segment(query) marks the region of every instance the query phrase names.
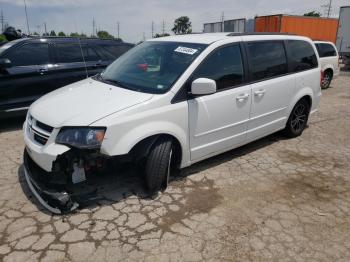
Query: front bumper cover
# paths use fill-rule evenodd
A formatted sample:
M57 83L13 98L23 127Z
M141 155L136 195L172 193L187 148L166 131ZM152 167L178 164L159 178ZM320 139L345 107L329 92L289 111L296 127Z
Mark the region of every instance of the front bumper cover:
M48 175L31 159L25 148L23 159L24 159L24 172L25 178L30 190L36 198L46 209L55 214L60 214L70 212L74 210L79 207L78 202L74 201L69 193L63 190L56 190L46 185L43 182L39 181L38 176L43 175Z

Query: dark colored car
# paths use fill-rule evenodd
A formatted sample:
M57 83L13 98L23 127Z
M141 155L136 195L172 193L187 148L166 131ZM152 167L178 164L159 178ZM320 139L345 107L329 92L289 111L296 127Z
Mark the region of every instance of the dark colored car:
M58 37L46 37L42 38L27 38L15 40L7 43L0 46L0 117L12 116L25 113L30 104L43 95L64 86L101 72L104 68L121 55L133 47L132 44L122 42L114 40L107 40L88 38L83 39Z

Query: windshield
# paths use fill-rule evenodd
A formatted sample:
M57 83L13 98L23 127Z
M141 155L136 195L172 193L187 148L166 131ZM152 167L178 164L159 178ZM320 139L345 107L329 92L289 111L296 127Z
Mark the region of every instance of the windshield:
M119 58L107 68L97 79L103 81L114 84L120 87L142 92L151 93L164 93L171 88L174 83L188 67L201 52L205 49L207 45L190 43L169 42L157 41L149 41L141 44L133 48Z

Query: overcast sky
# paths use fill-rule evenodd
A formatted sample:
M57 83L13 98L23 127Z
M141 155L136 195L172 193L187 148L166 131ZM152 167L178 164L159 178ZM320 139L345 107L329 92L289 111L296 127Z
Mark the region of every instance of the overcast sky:
M43 33L45 21L47 25L47 30L63 31L67 33L76 31L91 35L92 31L93 18L95 18L97 29L106 30L113 35L117 35L117 20L120 24L120 35L124 41L135 42L142 40L144 33L146 38L150 38L152 21L154 21L154 29L155 33L162 31L162 21L165 20L165 31L170 33L174 21L178 16L186 15L190 17L194 32L201 32L203 28L203 23L219 21L223 11L225 19L246 18L251 18L257 15L265 15L281 13L299 15L314 10L324 13L324 9L321 5L327 4L328 0L245 0L241 1L235 0L131 0L119 0L26 0L29 19L30 30ZM23 0L0 0L0 8L3 12L6 22L26 32L26 26ZM333 0L332 16L337 18L339 11L339 6L350 5L350 0Z

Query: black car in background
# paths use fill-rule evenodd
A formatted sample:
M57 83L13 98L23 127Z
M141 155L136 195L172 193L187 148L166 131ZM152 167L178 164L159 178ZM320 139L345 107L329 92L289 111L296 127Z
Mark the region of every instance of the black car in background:
M44 37L42 38L24 38L8 42L0 46L0 117L12 116L25 113L30 104L41 96L66 85L96 74L100 72L108 65L121 55L133 47L133 44L126 43L114 40L108 40L89 38Z

